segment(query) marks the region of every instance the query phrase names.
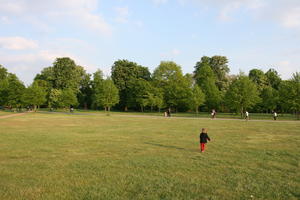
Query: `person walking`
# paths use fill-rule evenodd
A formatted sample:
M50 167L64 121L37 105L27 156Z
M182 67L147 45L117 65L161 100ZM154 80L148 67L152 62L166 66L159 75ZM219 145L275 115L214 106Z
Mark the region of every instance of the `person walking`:
M213 118L214 120L216 116L216 112L214 108L211 113L212 120Z
M245 113L245 118L247 122L249 119L249 112L247 110Z
M205 145L207 142L207 140L210 141L210 139L207 133L207 129L206 128L202 128L202 130L199 136L200 140L200 144L199 147L202 153L203 152L205 151Z
M170 117L171 117L171 111L170 107L167 111L167 116Z
M277 120L277 114L274 110L273 115L273 119L276 120Z

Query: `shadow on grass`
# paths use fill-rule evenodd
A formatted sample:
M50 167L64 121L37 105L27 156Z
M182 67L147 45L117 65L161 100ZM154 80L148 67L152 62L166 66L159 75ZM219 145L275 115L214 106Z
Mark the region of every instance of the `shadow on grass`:
M186 151L191 152L198 152L198 150L196 149L187 149L180 147L170 145L158 144L159 143L144 142L144 144L146 144L158 147L166 148L170 149L174 149Z

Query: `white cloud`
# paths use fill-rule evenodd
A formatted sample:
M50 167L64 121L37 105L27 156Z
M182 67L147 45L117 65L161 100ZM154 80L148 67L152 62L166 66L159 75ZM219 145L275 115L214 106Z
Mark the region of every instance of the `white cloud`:
M38 48L38 43L32 40L21 37L0 37L0 48L2 48L12 50L21 50L30 49L34 49Z
M176 56L180 54L180 51L177 49L173 49L171 52L172 55Z
M19 77L28 85L32 82L35 75L41 72L42 69L46 67L51 66L55 59L59 57L69 57L74 60L76 64L84 67L87 72L92 73L97 70L97 66L87 61L81 56L79 56L70 52L54 49L51 50L39 50L32 53L26 53L14 55L0 52L0 57L1 63L4 67L8 69L9 72L15 73Z
M117 15L116 20L117 22L122 23L128 23L129 12L128 7L117 7L114 9Z
M290 62L290 61L285 60L283 61L279 61L281 62L277 63L278 69L279 74L281 74L283 79L287 79L291 78L293 73L298 72L296 71L300 72L299 69L300 69L300 65L298 65L295 63Z
M282 14L281 19L282 23L285 27L292 28L299 28L300 26L300 5L299 7L293 8L292 8L285 13Z
M230 21L236 18L235 14L240 11L245 12L251 16L260 19L272 21L286 28L295 28L300 29L300 0L238 0L176 0L181 4L186 4L188 3L192 4L196 4L201 7L206 8L210 8L217 9L219 12L218 18L223 21Z
M0 18L0 22L4 24L9 24L10 22L9 18L6 16L1 16Z
M165 53L161 53L160 56L169 59L167 58L172 58L177 56L181 54L181 51L176 48L175 48L170 51Z
M98 0L54 0L50 1L32 0L1 0L0 7L0 15L12 16L20 20L28 21L35 25L38 24L41 26L41 24L45 24L49 21L53 24L57 24L68 21L74 22L74 24L79 24L83 27L86 27L94 31L96 31L105 35L112 35L112 28L104 19L99 13L97 9L98 7Z

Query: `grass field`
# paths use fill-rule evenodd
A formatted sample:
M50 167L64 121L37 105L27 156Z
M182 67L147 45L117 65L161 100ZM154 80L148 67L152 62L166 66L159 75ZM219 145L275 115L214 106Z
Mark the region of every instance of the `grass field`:
M0 119L0 199L8 200L13 199L141 199L300 199L300 122L294 121L287 122L259 121L223 120L176 118L122 116L88 115L73 115L38 113L28 113L21 116ZM208 128L208 133L212 140L207 146L206 152L200 153L198 149L198 140L199 130L203 127Z
M11 114L15 114L12 112L4 111L0 111L0 116L10 115Z

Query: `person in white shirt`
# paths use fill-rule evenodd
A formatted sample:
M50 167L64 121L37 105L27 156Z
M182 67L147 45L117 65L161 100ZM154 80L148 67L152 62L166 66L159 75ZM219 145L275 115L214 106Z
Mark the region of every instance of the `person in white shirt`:
M248 120L249 120L249 114L247 110L245 113L245 119Z
M277 114L274 110L273 115L274 120L277 120Z

